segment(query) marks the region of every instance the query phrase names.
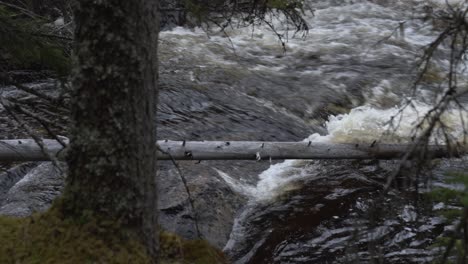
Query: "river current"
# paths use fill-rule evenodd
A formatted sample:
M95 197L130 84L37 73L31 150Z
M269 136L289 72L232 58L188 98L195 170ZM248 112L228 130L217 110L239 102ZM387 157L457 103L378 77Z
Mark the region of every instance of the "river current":
M306 35L289 30L279 17L273 20L277 30L288 36L284 51L275 33L265 25L252 28L226 28L227 35L214 29L209 32L199 28L191 29L178 27L161 33L160 58L162 65L178 65L175 70L199 89L216 84L222 86L227 96L237 95L246 98L272 112L280 113L298 124L310 128L310 133L298 136L314 142L357 143L371 143L376 140L389 143L409 142L415 125L437 99L437 83L448 63L442 52L432 70L431 78L425 80L413 99L413 104L400 113L401 105L407 101L412 93L411 87L416 73L415 66L425 47L437 37L438 29L428 13L443 10L446 1L393 1L337 0L317 1L309 0L306 6L304 16L311 29ZM290 160L273 164L254 179L239 179L217 169L218 176L226 181L233 190L246 197L248 201L238 214L229 240L224 250L234 263L364 263L374 261L381 263L422 263L432 261L440 249L434 246L434 241L452 227L437 212L444 204L418 203L415 194L396 189L391 191L386 198L378 199L386 178L397 168L397 161L376 162ZM450 129L450 135L455 140L462 141L468 112L453 109L446 112L442 117ZM272 131L267 126L259 127L227 127L224 139L257 140L263 137L251 138L257 129L263 133L280 134L289 127L281 127ZM443 185L443 179L448 170L466 171L466 158L453 161L439 161L430 180L433 185ZM395 115L401 122L391 135L387 135L391 125L388 120ZM172 121L179 117L162 109L162 117ZM193 112L202 112L212 106L200 103ZM431 142L444 140L435 134ZM252 132L238 135L239 128ZM244 111L247 119L249 110L246 104ZM448 1L454 5L464 1Z

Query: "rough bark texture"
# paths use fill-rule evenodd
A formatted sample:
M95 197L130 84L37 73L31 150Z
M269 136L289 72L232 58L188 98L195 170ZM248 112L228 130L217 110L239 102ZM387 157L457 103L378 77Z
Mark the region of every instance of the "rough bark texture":
M155 118L157 90L157 42L159 27L158 0L137 0L129 1L107 0L80 0L75 13L77 27L75 32L77 64L75 68L72 98L72 127L67 161L69 166L69 175L64 195L64 209L67 215L78 217L90 212L99 217L119 220L124 228L136 231L143 238L151 254L155 257L157 245L156 232L157 225L156 180Z

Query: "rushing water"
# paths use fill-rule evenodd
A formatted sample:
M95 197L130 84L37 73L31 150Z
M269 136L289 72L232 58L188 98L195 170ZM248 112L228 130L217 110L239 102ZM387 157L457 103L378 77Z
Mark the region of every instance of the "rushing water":
M177 28L161 33L161 62L168 70L171 64L178 64L177 71L200 89L215 84L228 88L229 92L263 106L270 111L282 113L291 120L312 128L309 134L302 135L307 140L325 142L408 142L413 132L413 127L430 108L430 104L437 100L437 85L426 80L412 106L400 113L400 107L410 93L410 87L415 75L415 62L425 46L437 36L435 25L427 19L428 5L434 10L444 7L445 1L399 1L329 0L307 2L305 17L311 28L306 37L296 36L283 25L280 18L274 21L276 29L289 35L284 53L275 33L264 26L227 29L228 38L222 33L212 32L208 34L200 29ZM421 263L431 261L438 249L430 246L444 230L444 220L431 210L431 204L413 204L412 195L395 190L384 199L378 199L386 178L397 166L396 162L308 161L290 160L272 165L260 174L256 182L237 179L218 169L218 174L237 192L248 198L249 202L238 215L225 250L235 263L363 263L375 258L385 259L385 263ZM465 111L451 110L441 117L449 127L451 138L461 141L464 135L463 121L468 115ZM440 163L433 180L440 183L446 170L467 170L463 160ZM383 136L390 128L390 117L401 115L401 123L391 136ZM442 56L434 68L435 76L448 65ZM431 141L444 140L435 135ZM455 5L463 1L448 1Z

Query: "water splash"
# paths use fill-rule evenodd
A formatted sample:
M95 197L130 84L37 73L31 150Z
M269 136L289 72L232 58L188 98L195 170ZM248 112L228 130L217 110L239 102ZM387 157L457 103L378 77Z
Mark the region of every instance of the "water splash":
M407 107L402 110L400 107L394 107L387 109L379 109L366 105L352 109L349 113L335 116L331 116L326 124L328 134L324 136L317 134L312 135L307 139L314 142L353 143L370 143L377 140L382 143L410 143L412 138L415 134L415 126L421 122L424 117L433 107L424 103L414 102L412 107ZM446 130L454 141L463 142L465 135L465 131L468 131L468 126L466 122L468 119L468 112L457 109L452 109L445 112L441 117L442 122L447 126ZM444 136L434 132L430 142L435 142L444 143Z
M352 109L349 113L335 116L330 116L325 125L327 130L327 135L313 134L303 141L326 143L371 143L376 140L382 143L409 143L414 133L414 126L419 123L426 113L430 110L431 106L421 103L415 103L413 108L409 107L402 110L398 107L386 109L380 109L367 105ZM301 187L300 180L313 177L320 164L320 162L304 160L289 160L273 165L259 175L259 180L256 186L243 184L223 172L218 171L219 175L234 189L250 198L254 201L259 202L272 200L284 193ZM468 131L467 122L462 122L462 118L468 121L468 113L451 110L442 115L442 119L452 137L461 142L465 136L464 131ZM434 134L431 141L443 143L444 139L442 135ZM391 129L391 116L400 121L396 129Z

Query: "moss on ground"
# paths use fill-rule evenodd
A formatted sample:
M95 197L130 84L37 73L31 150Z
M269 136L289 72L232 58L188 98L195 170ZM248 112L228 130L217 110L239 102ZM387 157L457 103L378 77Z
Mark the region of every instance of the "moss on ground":
M194 264L203 264L228 263L222 252L212 246L207 242L203 240L186 240L172 233L163 231L160 235L160 253L161 255L160 264L183 264L187 263Z
M58 210L52 209L46 213L25 218L18 218L0 217L0 263L105 263L149 263L150 259L143 246L132 232L123 231L117 224L111 221L93 221L71 220L63 217ZM185 240L174 234L162 231L160 235L160 252L160 263L166 264L173 263L194 263L198 264L217 263L227 263L221 251L211 246L205 241L197 240L191 241Z

